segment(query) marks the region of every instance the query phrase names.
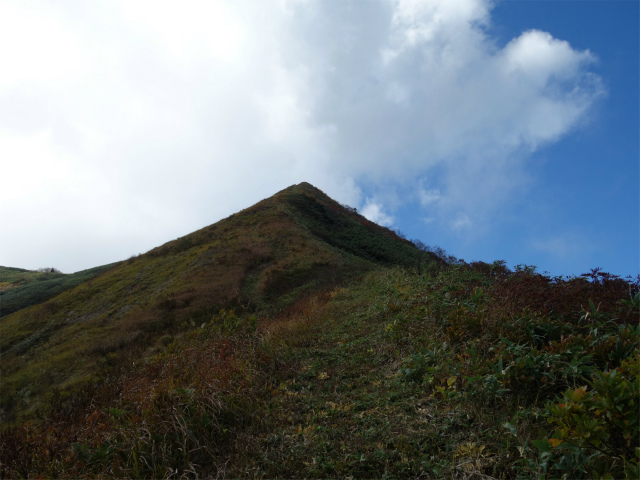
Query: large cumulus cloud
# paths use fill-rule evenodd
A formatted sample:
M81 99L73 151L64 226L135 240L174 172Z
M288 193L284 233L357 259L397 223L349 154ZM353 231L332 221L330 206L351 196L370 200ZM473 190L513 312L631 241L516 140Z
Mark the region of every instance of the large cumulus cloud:
M290 184L306 180L388 224L394 206L414 199L426 213L456 229L468 229L490 220L497 204L527 179L526 154L558 139L580 124L604 89L589 69L596 57L542 31L527 31L502 46L491 36L491 2L484 0L410 0L367 2L280 1L186 2L138 2L52 3L35 1L4 1L0 7L0 143L3 185L0 191L0 218L7 227L0 236L0 263L34 268L51 263L67 272L122 258L215 221Z

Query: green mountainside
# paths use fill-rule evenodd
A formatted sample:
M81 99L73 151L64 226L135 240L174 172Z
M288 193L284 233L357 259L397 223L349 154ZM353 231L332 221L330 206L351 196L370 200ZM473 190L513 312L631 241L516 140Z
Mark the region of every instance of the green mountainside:
M71 274L64 274L52 268L44 271L33 271L16 268L0 266L0 318L8 315L24 308L42 303L65 291L77 286L93 278L116 264L111 264L85 270Z
M640 283L596 270L580 277L550 278L525 265L511 271L501 262L446 262L334 201L305 182L289 188L222 221L109 268L101 274L38 305L16 311L0 320L1 399L3 428L0 432L0 478L457 478L636 478L640 477L639 399Z
M337 203L312 186L304 183L289 188L224 220L117 265L100 275L41 304L20 310L0 321L0 346L3 386L0 404L10 419L15 412L27 413L37 406L42 395L54 388L66 388L91 381L125 352L130 355L132 349L141 355L164 336L163 342L187 326L206 322L222 308L232 308L253 313L278 310L305 294L327 285L336 285L384 265L418 266L436 261L433 256L418 249L389 230L374 224ZM67 277L51 272L53 278L33 281L19 288L40 291ZM75 278L88 278L99 269L92 269Z

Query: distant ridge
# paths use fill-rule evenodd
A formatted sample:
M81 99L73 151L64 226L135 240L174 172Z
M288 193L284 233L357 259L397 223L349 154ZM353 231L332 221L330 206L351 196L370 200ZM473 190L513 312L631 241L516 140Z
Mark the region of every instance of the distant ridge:
M54 297L59 294L93 278L107 269L117 265L114 263L77 272L73 274L66 274L56 271L35 271L12 267L0 266L0 318L8 315L24 308L42 303Z

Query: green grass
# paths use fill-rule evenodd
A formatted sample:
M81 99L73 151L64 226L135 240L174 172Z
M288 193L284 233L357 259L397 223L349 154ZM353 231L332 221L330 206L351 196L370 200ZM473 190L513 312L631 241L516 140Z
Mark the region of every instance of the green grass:
M5 431L2 450L5 472L34 477L52 468L60 476L167 478L193 471L206 475L247 478L418 478L635 478L640 458L637 446L638 398L638 305L628 297L628 282L610 278L600 282L579 279L554 280L531 272L510 272L498 265L475 264L422 273L395 268L371 272L359 280L299 300L277 314L261 317L222 311L205 323L167 339L147 361L83 393L51 403L51 414L39 425ZM24 439L27 434L38 451L57 451L53 458L28 457L14 448ZM59 435L49 436L52 427Z
M105 266L68 276L56 274L31 279L30 283L1 292L3 304L20 309L0 321L0 364L3 386L0 396L0 404L6 418L17 421L34 415L50 389L78 383L79 379L99 379L105 377L121 356L132 355L143 357L166 335L175 335L196 324L206 323L223 307L260 315L275 315L301 298L319 290L347 282L365 273L393 264L422 266L436 260L388 230L368 223L306 183L285 190L222 221L118 264L93 278ZM28 273L10 270L12 280ZM322 219L312 218L317 210L325 213ZM314 210L299 209L299 205L312 205ZM377 248L383 253L379 258L372 254Z
M531 267L505 268L504 262L461 264L447 267L384 228L375 226L303 183L215 224L130 260L42 304L18 311L0 321L3 427L0 437L0 477L174 478L184 476L247 478L637 478L640 458L638 443L639 284L596 271L579 278L548 278Z
M65 274L58 272L37 272L0 266L0 283L3 287L0 291L0 318L7 316L22 309L45 302L63 292L88 281L118 264L114 263L77 272L73 274Z

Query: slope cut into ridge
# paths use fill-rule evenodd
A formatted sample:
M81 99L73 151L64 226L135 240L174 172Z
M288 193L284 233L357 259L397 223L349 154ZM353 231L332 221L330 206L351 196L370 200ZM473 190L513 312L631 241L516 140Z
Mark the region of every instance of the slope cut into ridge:
M273 196L214 224L172 241L120 264L98 276L41 304L15 312L0 321L0 350L3 387L0 407L9 415L33 409L45 393L57 388L70 388L93 379L115 365L123 355L143 355L153 350L157 342L168 342L177 332L209 321L221 308L241 310L261 315L277 311L299 298L319 289L341 284L369 271L390 265L415 266L432 262L434 258L388 230L371 223L352 210L342 206L311 185L303 183L285 189Z

